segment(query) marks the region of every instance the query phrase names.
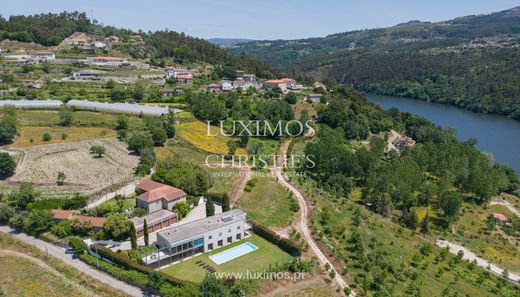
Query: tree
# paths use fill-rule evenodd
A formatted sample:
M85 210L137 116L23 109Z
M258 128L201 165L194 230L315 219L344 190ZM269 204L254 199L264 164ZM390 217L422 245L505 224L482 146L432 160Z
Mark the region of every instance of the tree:
M249 141L249 135L245 134L244 134L240 136L239 141L239 146L242 148L246 148Z
M62 126L69 126L72 124L73 120L73 112L72 108L65 106L64 106L60 108L58 113L59 115L59 124Z
M42 141L47 142L51 140L52 138L52 136L47 132L45 132L42 136Z
M137 237L136 230L134 224L130 222L129 225L130 225L130 229L129 231L130 235L131 247L133 250L137 249Z
M2 107L2 112L3 116L0 120L0 144L7 144L12 142L12 140L16 134L18 125L17 118L17 114L16 109L12 106Z
M145 94L145 89L142 83L141 82L137 82L139 83L134 84L133 94L132 95L135 101L140 101L144 98Z
M139 154L146 148L153 148L153 143L152 139L149 134L141 133L135 133L128 139L128 143L129 149Z
M446 219L448 223L453 221L458 215L461 204L462 203L460 195L453 191L446 191L441 195L439 205L442 210L443 210L444 216Z
M218 279L216 277L214 274L211 274L207 273L203 281L200 285L199 289L202 295L202 297L224 297L229 296L229 291L227 287Z
M149 244L149 236L147 220L145 219L144 218L143 227L143 234L144 238L145 246L148 246Z
M206 217L210 217L214 215L215 213L215 206L211 198L207 198L206 205L205 204L206 213Z
M35 191L32 184L30 183L22 183L20 186L19 190L16 192L15 196L16 202L15 202L18 207L22 209L25 209L29 203L35 201L39 194Z
M155 146L162 146L168 138L168 136L164 128L160 127L156 127L152 129L152 139L154 143Z
M91 145L90 152L92 154L96 156L94 157L101 158L105 153L105 147L100 145L93 145L92 147Z
M285 94L284 101L292 105L295 104L296 104L298 98L296 94L291 92L286 95Z
M127 238L130 234L131 228L132 223L126 220L122 214L113 214L108 216L104 224L103 229L108 237L118 240L122 240Z
M228 156L232 156L235 155L237 148L237 142L231 139L227 141L228 151Z
M15 209L7 204L2 202L0 202L0 223L4 224L8 222L10 218L14 216L15 214Z
M422 221L421 220L420 228L420 232L423 234L428 234L429 230L429 214L427 213L424 217Z
M64 172L60 171L59 170L57 177L57 183L59 186L63 185L66 178L66 176Z
M16 164L12 157L7 153L3 152L4 153L0 153L0 179L4 179L8 177L12 176L16 167Z
M224 193L222 200L222 210L223 212L231 210L230 209L230 202L229 197L227 193Z
M183 201L175 204L175 207L176 211L180 216L179 220L185 217L190 210L189 204Z
M25 219L23 225L23 230L29 234L37 236L45 232L50 230L54 223L53 216L51 212L47 210L33 210Z
M116 130L128 130L129 126L129 121L127 116L123 115L119 116L118 116L116 124Z

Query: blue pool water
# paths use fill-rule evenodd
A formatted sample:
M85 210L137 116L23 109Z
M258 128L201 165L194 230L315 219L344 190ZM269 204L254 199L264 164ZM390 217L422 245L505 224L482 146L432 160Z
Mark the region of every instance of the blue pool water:
M250 242L247 242L242 244L214 255L209 256L210 259L218 265L225 263L241 256L245 255L258 249L258 247Z

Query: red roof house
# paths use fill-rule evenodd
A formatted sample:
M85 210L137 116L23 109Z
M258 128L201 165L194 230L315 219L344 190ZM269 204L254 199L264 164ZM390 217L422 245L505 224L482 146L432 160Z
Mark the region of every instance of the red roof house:
M500 213L494 212L493 211L492 215L494 219L500 222L507 222L508 220L506 216Z
M186 194L183 190L167 185L150 180L144 180L135 187L139 190L144 192L136 197L137 206L146 209L150 213L163 209L172 210L173 206L177 203L182 201L186 201Z
M103 228L104 222L105 222L105 218L99 217L92 217L80 215L76 215L72 213L73 212L66 210L54 209L50 211L53 213L53 218L56 220L65 220L63 219L72 220L77 220L81 222L90 222L93 228L98 230L102 228Z

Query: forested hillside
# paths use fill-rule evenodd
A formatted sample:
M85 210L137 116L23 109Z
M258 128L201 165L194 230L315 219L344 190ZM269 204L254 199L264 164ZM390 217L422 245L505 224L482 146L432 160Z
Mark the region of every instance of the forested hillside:
M436 102L447 103L479 112L502 114L520 120L520 8L515 8L501 12L485 15L463 17L448 21L436 23L413 21L388 28L355 31L331 35L327 37L287 41L258 41L242 44L230 51L238 54L244 52L257 57L288 73L299 73L308 76L309 80L320 79L330 84L339 83L353 86L359 90L389 95L406 96Z
M95 20L90 20L85 13L75 12L64 12L57 14L50 13L27 16L11 16L7 19L0 15L0 40L9 39L24 42L33 42L48 46L56 46L65 38L74 32L84 32L100 36L116 35L125 41L132 35L138 34L144 39L144 44L127 45L123 49L135 58L150 58L154 64L164 64L165 59L184 63L198 61L244 69L255 73L261 77L270 77L273 73L268 65L248 56L242 55L235 57L229 54L224 50L202 39L192 37L173 31L139 32L102 25Z

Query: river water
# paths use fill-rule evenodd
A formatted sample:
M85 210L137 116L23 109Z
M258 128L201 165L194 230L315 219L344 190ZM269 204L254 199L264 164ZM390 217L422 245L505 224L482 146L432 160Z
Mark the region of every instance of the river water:
M402 111L408 112L422 116L439 125L445 127L451 127L456 129L458 139L463 140L474 138L478 140L477 146L481 151L492 153L496 161L507 165L520 174L520 122L501 116L474 113L466 110L443 104L435 104L420 100L397 97L377 95L368 95L369 102L380 104L386 109L395 107Z

